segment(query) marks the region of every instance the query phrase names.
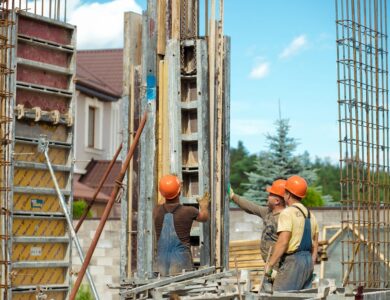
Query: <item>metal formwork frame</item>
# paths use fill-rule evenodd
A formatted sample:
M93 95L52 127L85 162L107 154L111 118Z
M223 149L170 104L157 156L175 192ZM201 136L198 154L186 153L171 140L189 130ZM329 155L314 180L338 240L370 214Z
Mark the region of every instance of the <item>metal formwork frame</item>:
M66 233L66 227L62 226L64 222L64 214L59 211L54 187L47 186L49 171L37 150L38 146L39 132L49 131L51 148L50 156L56 158L53 167L54 172L60 175L62 193L67 196L70 214L72 210L73 140L75 54L75 28L60 21L13 9L16 5L11 1L11 9L7 11L7 18L12 19L9 36L12 46L7 48L7 54L2 53L2 59L7 58L11 70L6 87L10 96L6 116L2 113L2 118L6 117L12 121L8 135L7 152L10 159L7 163L8 169L6 189L7 197L2 197L1 210L7 212L7 224L2 227L3 247L7 245L7 254L3 265L8 267L2 269L2 298L9 299L16 297L45 297L60 299L65 299L71 283L70 269L71 265L71 239ZM66 66L60 67L47 63L32 58L22 58L17 50L22 43L28 56L28 46L42 49L49 54L60 53L67 57ZM28 82L26 75L31 69L42 74L51 73L65 76L67 84L66 89L53 86L43 80L39 85L36 81ZM40 107L24 108L23 93L30 96L37 103L42 103L48 107L54 107L54 103L39 101L47 96L53 101L57 97L65 100L66 105L59 108L67 111L59 111L54 108L50 111ZM43 25L65 32L67 43L45 40L45 32L41 31ZM34 21L37 27L28 34L21 32L20 20L31 25ZM18 77L17 70L24 67L24 76ZM56 128L64 128L61 133L56 132ZM4 13L1 22L5 23Z
M342 226L351 228L342 243L343 284L363 285L367 287L390 287L390 216L389 135L388 76L387 20L387 0L336 0L337 67L338 83L340 166L342 217Z

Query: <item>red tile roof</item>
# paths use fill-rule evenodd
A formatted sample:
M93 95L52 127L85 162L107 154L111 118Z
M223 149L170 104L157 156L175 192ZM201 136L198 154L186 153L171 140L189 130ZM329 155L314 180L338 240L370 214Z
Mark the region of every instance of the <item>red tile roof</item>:
M73 185L74 199L77 200L82 199L87 201L91 201L95 192L95 190L76 180L73 181ZM99 192L95 201L98 203L107 203L110 198L109 196L101 192Z
M103 177L105 172L110 164L110 160L94 160L92 159L86 167L86 173L80 177L80 182L94 189L98 187L99 183ZM116 161L105 182L101 190L101 192L107 195L111 195L111 193L115 185L115 179L119 174L121 169L121 165L122 165L121 161Z
M96 90L119 98L122 96L123 82L123 49L106 49L102 50L85 50L77 51L76 60L76 83Z

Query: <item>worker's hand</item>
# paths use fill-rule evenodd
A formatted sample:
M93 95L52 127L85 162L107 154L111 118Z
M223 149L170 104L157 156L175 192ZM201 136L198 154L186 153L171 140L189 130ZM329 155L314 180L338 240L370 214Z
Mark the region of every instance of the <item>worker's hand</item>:
M273 271L272 267L267 264L265 267L264 272L265 272L265 276L267 277L272 278L272 275Z
M228 189L229 199L232 200L234 196L235 195L233 190L229 182Z
M209 192L205 192L203 196L204 197L198 198L197 199L198 204L199 202L199 207L202 208L208 208L210 200L210 196Z

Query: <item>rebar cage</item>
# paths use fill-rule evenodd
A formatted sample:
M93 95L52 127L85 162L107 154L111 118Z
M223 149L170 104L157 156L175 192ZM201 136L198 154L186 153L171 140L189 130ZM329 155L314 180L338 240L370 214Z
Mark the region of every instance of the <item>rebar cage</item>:
M343 285L349 284L360 285L367 287L389 287L390 283L389 261L390 255L390 209L389 188L390 184L389 163L389 117L388 94L388 66L386 0L336 0L337 71L339 119L340 171L342 214L342 225L346 232L342 241L342 253Z

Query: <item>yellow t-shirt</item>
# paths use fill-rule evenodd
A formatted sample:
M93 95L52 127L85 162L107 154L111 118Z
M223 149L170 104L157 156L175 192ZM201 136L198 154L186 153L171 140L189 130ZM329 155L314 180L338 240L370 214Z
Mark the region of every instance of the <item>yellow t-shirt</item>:
M280 214L278 222L278 233L284 231L291 232L291 237L287 249L287 253L291 253L297 250L300 244L303 235L305 219L305 216L307 216L307 210L303 204L299 203L296 203L292 206L297 206L306 214L303 216L300 210L296 208L290 206L283 210ZM315 234L318 233L318 224L314 214L310 211L311 233L312 241Z

